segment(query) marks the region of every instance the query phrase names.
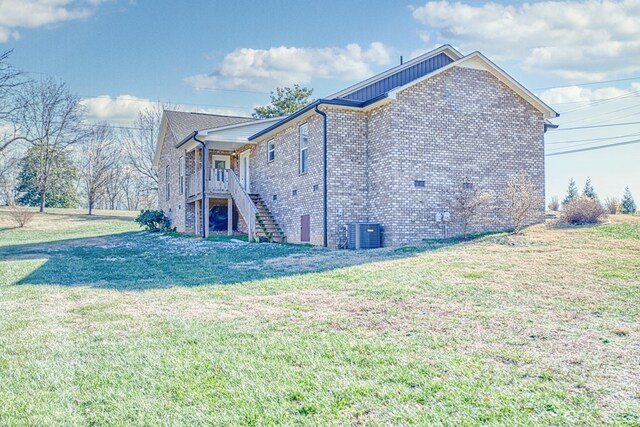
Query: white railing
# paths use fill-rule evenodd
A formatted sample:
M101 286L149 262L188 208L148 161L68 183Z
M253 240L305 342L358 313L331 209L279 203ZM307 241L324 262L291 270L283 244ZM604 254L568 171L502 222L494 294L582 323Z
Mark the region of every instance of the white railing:
M201 174L199 171L193 174L192 174L187 177L187 197L191 197L195 196L201 192L201 185L202 181Z
M253 241L256 240L256 222L257 208L250 197L242 187L238 177L232 170L228 170L227 173L228 180L227 181L229 191L235 203L247 226L248 236L249 241Z
M209 168L207 179L207 192L226 193L228 192L228 170L222 169ZM196 173L192 174L187 177L187 197L193 197L201 194L202 182L202 178L201 171L197 171Z
M221 192L225 193L228 192L228 169L220 169L210 168L209 171L207 190L207 192Z

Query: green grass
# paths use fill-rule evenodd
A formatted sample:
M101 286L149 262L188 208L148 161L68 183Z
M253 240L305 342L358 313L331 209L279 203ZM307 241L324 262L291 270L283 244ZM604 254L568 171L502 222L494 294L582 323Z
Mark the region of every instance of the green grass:
M619 239L640 239L640 224L636 223L617 223L615 224L609 224L600 226L594 229L597 232L603 234L607 236Z
M638 425L640 410L638 350L640 343L640 292L639 239L619 238L603 227L572 229L536 227L519 236L486 237L462 244L452 241L370 251L336 251L306 246L243 243L219 235L208 240L140 232L131 219L105 216L93 220L76 213L39 215L24 229L10 228L6 210L0 214L0 426L29 425L518 425Z

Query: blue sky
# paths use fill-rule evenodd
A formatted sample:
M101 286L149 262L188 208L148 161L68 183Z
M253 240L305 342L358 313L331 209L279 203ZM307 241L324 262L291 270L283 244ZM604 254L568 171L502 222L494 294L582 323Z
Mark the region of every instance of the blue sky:
M254 106L267 103L270 89L298 82L314 88L316 97L324 96L398 63L400 54L408 58L447 42L467 54L478 49L561 113L559 130L547 134L548 153L640 139L640 124L570 130L566 128L640 121L640 1L619 2L608 1L523 3L502 1L420 2L353 0L312 2L272 1L48 0L0 0L0 50L13 49L12 62L37 77L49 74L63 80L82 97L91 118L121 125L129 124L137 111L156 100L169 101L184 109L242 115L249 114ZM640 143L547 158L547 195L562 195L571 176L581 185L589 175L601 196L620 195L627 184L640 200Z

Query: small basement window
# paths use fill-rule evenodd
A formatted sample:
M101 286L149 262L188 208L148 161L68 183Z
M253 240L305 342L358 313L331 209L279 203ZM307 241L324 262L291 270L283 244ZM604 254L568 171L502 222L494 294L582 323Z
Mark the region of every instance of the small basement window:
M415 180L414 182L414 186L417 187L424 188L426 186L426 182L423 180Z
M473 188L473 183L469 182L463 182L463 189L466 190L472 190Z
M295 190L292 190L292 196L297 196L298 192L297 189L293 189Z
M272 200L275 201L277 200L277 195L275 194L273 195L272 196Z
M314 185L313 186L313 191L316 192L319 190L319 186L320 185L316 184Z

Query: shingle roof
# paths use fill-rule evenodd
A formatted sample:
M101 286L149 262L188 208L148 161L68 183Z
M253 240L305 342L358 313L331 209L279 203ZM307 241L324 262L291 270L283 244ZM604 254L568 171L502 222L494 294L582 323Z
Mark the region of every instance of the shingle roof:
M239 117L190 112L181 112L169 110L165 110L165 114L168 126L173 134L176 141L180 141L195 131L232 125L255 120L249 117Z

